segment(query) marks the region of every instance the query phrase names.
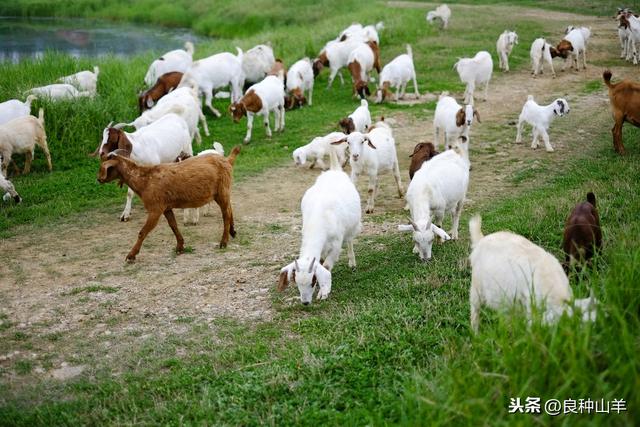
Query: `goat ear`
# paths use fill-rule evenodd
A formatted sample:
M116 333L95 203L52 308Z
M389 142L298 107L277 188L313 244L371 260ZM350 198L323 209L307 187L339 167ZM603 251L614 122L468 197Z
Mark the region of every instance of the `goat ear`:
M148 108L152 108L154 104L154 102L152 98L147 98L146 103L146 104Z
M450 240L451 238L444 230L438 227L434 224L431 224L431 228L434 233L444 240Z
M369 146L374 149L378 149L375 146L368 137L367 138L366 136L364 141L366 141Z
M459 127L464 126L465 114L464 108L460 108L456 114L456 126Z
M478 112L474 107L473 112L473 116L477 119L478 123L482 123Z
M333 145L337 145L343 143L347 141L346 137L339 140L332 142L330 143Z
M398 225L398 231L407 232L414 231L414 229L412 225L410 224L400 224L402 225Z
M280 293L281 292L288 287L289 281L295 282L295 270L294 263L292 263L281 269L278 282L277 289Z

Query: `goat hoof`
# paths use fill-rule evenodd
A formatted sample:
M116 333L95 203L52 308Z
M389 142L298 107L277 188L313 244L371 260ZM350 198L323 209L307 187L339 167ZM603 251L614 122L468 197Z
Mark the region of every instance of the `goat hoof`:
M136 256L134 255L128 254L125 261L130 264L134 263L135 261Z
M129 216L121 216L120 219L121 222L128 222L130 218Z
M182 246L178 247L176 247L176 254L178 254L179 255L184 253L184 247Z
M372 214L374 210L372 209L374 208L367 208L365 211L365 213L370 214Z
M227 243L225 242L220 242L219 247L221 249L223 249L227 247Z

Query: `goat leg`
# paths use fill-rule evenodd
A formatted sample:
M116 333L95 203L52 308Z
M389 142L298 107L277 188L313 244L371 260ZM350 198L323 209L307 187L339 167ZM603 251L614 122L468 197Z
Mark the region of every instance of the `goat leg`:
M178 228L176 219L173 211L170 209L166 211L165 210L164 215L177 240L176 253L180 254L184 252L184 240Z
M126 258L126 261L130 262L134 262L137 254L139 253L142 244L144 240L151 230L153 230L157 224L161 213L157 212L149 212L147 219L144 225L140 231L138 235L138 239L129 253Z

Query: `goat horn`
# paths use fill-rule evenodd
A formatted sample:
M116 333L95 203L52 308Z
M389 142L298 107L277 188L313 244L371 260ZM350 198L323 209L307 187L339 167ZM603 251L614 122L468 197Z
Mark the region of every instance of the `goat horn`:
M107 128L111 128L113 124L113 121L111 121L107 126Z
M314 257L311 262L310 267L308 272L311 273L312 273L314 265L316 258Z

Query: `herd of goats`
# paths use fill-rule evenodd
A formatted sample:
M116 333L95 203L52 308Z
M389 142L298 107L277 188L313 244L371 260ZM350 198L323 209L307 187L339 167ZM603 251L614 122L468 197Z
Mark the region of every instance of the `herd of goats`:
M402 99L410 82L419 98L412 47L381 68L379 31L385 27L381 23L370 25L353 24L329 41L314 60L303 58L287 68L268 45L259 45L245 52L224 53L193 61L194 45L168 52L152 63L144 79L149 88L138 96L140 116L131 123L108 124L95 154L100 157L99 183L116 181L128 187L127 201L121 220L130 219L133 194L139 195L149 216L126 259L133 263L147 235L164 215L176 238L178 254L184 251L184 242L172 209L183 208L185 223L198 223L199 208L212 209L213 201L219 205L224 223L221 248L236 234L231 203L232 169L241 147L235 147L227 158L220 143L193 156L192 141L201 142L199 122L209 136L200 97L216 117L221 115L212 104L213 98L230 98L229 112L236 122L247 116L246 144L251 140L254 116L262 116L267 137L272 135L268 116L274 111L276 132L284 130L286 110L312 104L314 80L325 66L330 70L329 87L344 66L351 72L353 96L361 99L357 109L338 123L343 130L318 137L292 152L295 163L325 169L302 197L302 239L299 256L280 271L278 290L284 290L290 281L297 285L303 305L309 304L317 287L317 299L327 299L332 287L331 271L346 243L350 268L357 266L352 243L361 230L361 199L355 185L359 174L370 177L365 213L373 213L379 175L389 171L394 176L399 196L405 196L412 220L397 229L413 233L414 251L424 262L431 258L433 242L458 239L458 229L469 181L469 138L471 126L481 118L474 106L475 87L483 85L485 100L493 69L492 54L483 50L471 58L460 59L454 66L466 88L462 105L446 93L440 94L434 115L434 143L419 143L413 151L406 194L402 186L393 129L384 118L372 123L367 97L378 103ZM544 321L551 322L578 307L584 320L595 319L596 299L573 299L567 273L576 265L587 263L603 244L595 195L591 193L569 213L564 232L565 263L520 235L504 231L483 236L480 217L470 219L472 281L470 295L472 329L477 330L481 305L496 309L512 304L522 304L530 315L532 304L544 304ZM26 101L10 100L0 104L0 186L6 193L4 199L22 200L6 176L13 154L26 154L23 173L29 172L36 144L44 151L50 171L52 166L46 138L43 108L36 117L31 115L31 102L38 97L55 101L95 96L100 69L96 68L60 78L57 83L29 90ZM530 53L534 78L548 64L554 77L553 57L561 57L574 68L586 67L586 51L591 32L587 27L568 27L560 43L554 47L541 37L532 42ZM608 87L615 123L613 134L615 149L622 154L622 124L626 121L640 126L640 84L630 81L611 83L611 72L605 71L603 78ZM538 105L530 95L519 117L516 142L521 142L524 122L533 127L532 149L537 147L540 137L547 151L554 151L547 132L553 120L570 112L569 103L560 97L548 105ZM619 9L616 15L623 56L637 63L636 42L640 40L640 20L630 9ZM500 70L509 71L509 56L519 37L509 29L500 35L496 45ZM441 21L445 30L452 16L449 7L443 4L427 14L427 22ZM452 230L448 233L441 228L445 213L452 214ZM373 68L379 76L374 96L369 87ZM351 176L342 171L348 160ZM131 133L122 130L130 125L137 129ZM444 150L438 151L442 132Z

